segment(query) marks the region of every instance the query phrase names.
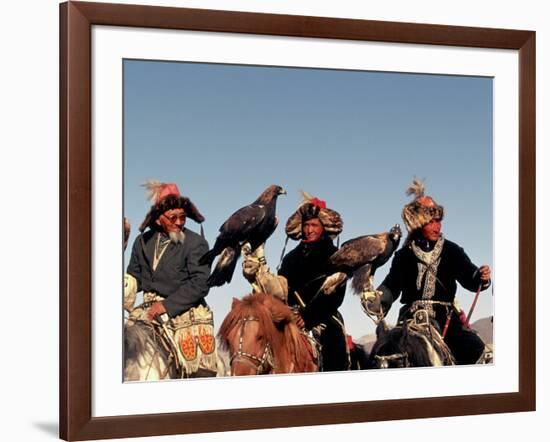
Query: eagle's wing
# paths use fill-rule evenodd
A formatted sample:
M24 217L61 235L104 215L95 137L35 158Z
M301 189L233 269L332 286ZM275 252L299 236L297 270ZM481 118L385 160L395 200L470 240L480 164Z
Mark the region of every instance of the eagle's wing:
M388 239L387 240L387 235L383 234L378 235L373 235L365 237L361 239L360 246L360 250L362 254L362 261L366 262L370 262L377 258L379 255L385 251Z
M274 216L272 226L269 228L265 228L263 233L265 237L263 239L262 237L262 242L267 241L268 238L273 234L276 229L278 225L278 220L277 216Z
M377 235L367 235L344 242L341 247L331 258L331 262L335 265L346 265L350 267L355 267L363 265L372 261L378 257L378 255L384 251L387 243L387 237L382 234Z
M240 209L233 213L219 229L221 235L225 236L236 237L239 239L246 239L249 233L255 229L264 219L266 215L266 211L264 206L255 204L251 204Z

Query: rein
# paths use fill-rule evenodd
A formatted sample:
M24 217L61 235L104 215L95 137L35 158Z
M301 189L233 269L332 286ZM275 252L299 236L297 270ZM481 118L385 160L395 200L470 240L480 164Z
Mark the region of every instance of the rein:
M264 370L267 361L267 368L272 370L275 368L270 344L266 343L263 353L261 357L254 355L243 350L243 343L244 331L246 323L252 321L259 322L258 318L252 316L248 316L241 319L241 326L239 332L239 343L237 351L231 355L230 361L231 365L235 359L239 359L247 363L256 369L256 374L258 375L264 372L266 373L270 370Z

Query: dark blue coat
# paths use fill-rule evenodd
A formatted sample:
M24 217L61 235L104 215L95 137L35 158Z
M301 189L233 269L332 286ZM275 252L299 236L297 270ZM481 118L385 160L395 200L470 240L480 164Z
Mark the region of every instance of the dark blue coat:
M154 251L158 232L149 230L137 237L133 246L130 262L126 272L135 277L138 283L138 291L149 292L154 292L164 298L163 303L170 317L176 316L198 305L206 305L204 299L207 295L209 290L206 282L210 274L210 269L208 265L198 265L199 258L209 250L207 241L199 235L187 229L183 229L185 237L183 244L175 244L171 242L167 247L155 271L152 270Z

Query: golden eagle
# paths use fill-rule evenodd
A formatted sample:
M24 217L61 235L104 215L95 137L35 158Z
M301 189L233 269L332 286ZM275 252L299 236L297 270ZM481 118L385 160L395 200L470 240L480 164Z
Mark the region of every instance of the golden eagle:
M277 197L282 194L286 194L283 188L277 185L271 185L251 204L241 208L231 215L221 226L213 248L200 258L199 262L202 266L207 263L211 265L217 255L221 255L214 270L207 281L209 287L220 286L231 281L237 261L241 253L241 249L245 244L249 244L252 253L270 237L277 227L276 206Z
M397 224L389 230L391 231L378 234L361 236L344 242L340 248L329 258L330 265L333 272L325 281L320 289L324 294L329 294L333 293L335 289L349 278L353 278L352 282L352 286L355 293L360 293L374 290L373 280L376 269L385 264L397 248L399 244L402 234L399 224Z

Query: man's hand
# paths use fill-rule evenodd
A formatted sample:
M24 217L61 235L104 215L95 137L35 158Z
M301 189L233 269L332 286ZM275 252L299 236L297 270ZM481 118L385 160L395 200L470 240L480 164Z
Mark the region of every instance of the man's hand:
M363 300L365 307L372 312L376 312L377 313L382 311L381 301L381 297L380 296L376 294L376 295L363 298ZM373 293L377 293L375 292L370 292Z
M361 305L364 311L369 317L377 322L381 320L384 316L382 305L382 291L364 291L361 296Z
M491 270L489 266L487 265L482 265L479 269L480 276L480 280L484 283L489 282L491 278Z
M305 327L305 323L302 317L298 312L294 311L293 312L293 317L296 324L300 329L303 329Z
M243 276L251 283L255 282L257 273L262 265L259 258L253 255L245 255L243 262Z
M377 298L370 298L367 302L368 309L374 312L378 312L382 311L381 300L379 296L375 297Z
M159 301L152 304L147 313L147 318L150 322L151 321L156 318L156 317L165 313L166 313L166 310L162 302Z

